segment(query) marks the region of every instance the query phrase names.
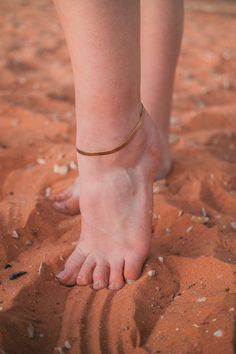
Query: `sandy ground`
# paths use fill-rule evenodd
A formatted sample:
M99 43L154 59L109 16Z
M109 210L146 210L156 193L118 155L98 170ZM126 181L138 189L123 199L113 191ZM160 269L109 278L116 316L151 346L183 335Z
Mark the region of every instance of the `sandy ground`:
M74 133L75 129L73 83L70 63L61 30L51 3L47 0L1 0L0 5L0 182L0 220L0 354L67 353L75 354L120 353L167 353L174 354L187 353L230 354L236 351L235 309L236 305L236 118L236 47L235 34L236 4L232 1L187 1L185 34L177 76L171 124L174 168L168 179L154 186L153 247L142 276L134 285L126 286L119 292L104 290L96 292L88 288L64 288L54 280L54 272L62 268L64 260L73 248L80 232L80 217L66 217L54 211L45 196L48 187L58 190L69 184L76 174L75 165ZM20 271L28 272L17 279L10 280L11 274ZM147 273L153 269L157 275L150 279Z

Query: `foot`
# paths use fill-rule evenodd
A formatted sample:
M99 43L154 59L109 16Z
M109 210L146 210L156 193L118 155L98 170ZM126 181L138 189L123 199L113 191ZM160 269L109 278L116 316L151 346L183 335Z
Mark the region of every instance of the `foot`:
M65 214L74 215L78 214L80 210L79 199L79 175L75 180L73 184L70 186L64 191L54 196L49 196L49 199L53 201L53 205L56 210L60 212Z
M66 285L87 285L92 284L93 288L97 290L107 287L116 290L120 289L126 282L130 283L139 278L145 260L149 252L151 238L153 182L160 163L160 157L162 146L160 133L151 118L145 113L143 124L131 142L123 149L111 155L93 158L85 156L80 156L80 180L81 234L77 247L66 262L64 270L57 275L60 282Z
M80 210L79 197L79 185L80 187L79 179L79 175L75 180L73 184L63 192L49 198L53 201L53 207L58 211L62 213L70 215L74 215L79 214ZM157 180L165 178L169 173L171 169L172 164L171 159L168 138L164 133L160 133L160 137L161 141L159 142L160 162L158 166L156 177Z

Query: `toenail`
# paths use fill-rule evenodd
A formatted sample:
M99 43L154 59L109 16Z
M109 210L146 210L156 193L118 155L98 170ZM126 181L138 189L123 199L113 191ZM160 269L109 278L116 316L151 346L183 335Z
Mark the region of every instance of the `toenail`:
M95 281L97 282L93 283L93 288L94 288L98 287L100 283L98 282L100 281Z
M128 280L127 278L126 282L129 286L130 285L134 283L136 281L134 280Z
M113 290L115 290L114 285L110 285L109 284L108 289Z
M56 275L57 276L55 277L60 279L64 277L65 273L66 272L62 271L60 272Z
M55 202L54 205L55 206L60 209L65 209L66 207L64 203L61 203Z

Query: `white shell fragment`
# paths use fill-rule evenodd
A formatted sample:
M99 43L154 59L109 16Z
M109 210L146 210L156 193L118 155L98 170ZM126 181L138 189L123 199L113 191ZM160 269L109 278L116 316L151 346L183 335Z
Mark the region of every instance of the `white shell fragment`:
M216 337L222 337L223 335L223 331L220 329L219 329L212 334Z
M76 170L77 168L77 166L75 162L74 161L70 161L69 166L70 169L72 170Z
M42 261L40 264L38 271L40 275L41 274L44 273L46 271L46 267L47 267L45 262Z
M161 256L159 256L158 259L162 264L164 260L165 259Z
M66 165L59 165L55 164L53 168L54 173L61 174L59 175L64 175L68 173L68 166Z
M232 222L230 224L233 229L236 230L236 221Z
M31 322L30 322L27 327L27 332L28 338L33 338L34 336L34 328Z
M19 233L15 230L13 230L12 235L13 238L15 239L19 239L20 237Z
M152 269L153 270L148 271L148 273L147 273L150 278L152 278L156 276L156 270Z
M45 197L48 198L50 197L51 193L51 188L49 187L47 187L45 191Z
M69 341L67 339L64 344L64 348L68 350L71 349L71 345Z
M196 301L196 302L200 303L203 302L204 302L208 299L205 297L199 297Z
M193 225L190 225L186 230L186 232L191 232L193 228Z
M39 158L38 157L37 162L39 165L44 165L45 163L45 159L41 158Z

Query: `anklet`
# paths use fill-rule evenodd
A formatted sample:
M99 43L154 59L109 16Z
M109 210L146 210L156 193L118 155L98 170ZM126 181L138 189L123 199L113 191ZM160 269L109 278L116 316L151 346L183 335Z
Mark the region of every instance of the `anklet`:
M124 142L117 147L111 150L100 151L96 152L86 152L82 150L81 150L76 147L77 152L83 155L90 156L108 155L120 150L128 144L132 139L138 130L141 126L143 121L144 114L144 108L142 103L142 105L140 114L140 118L133 130L130 133Z

